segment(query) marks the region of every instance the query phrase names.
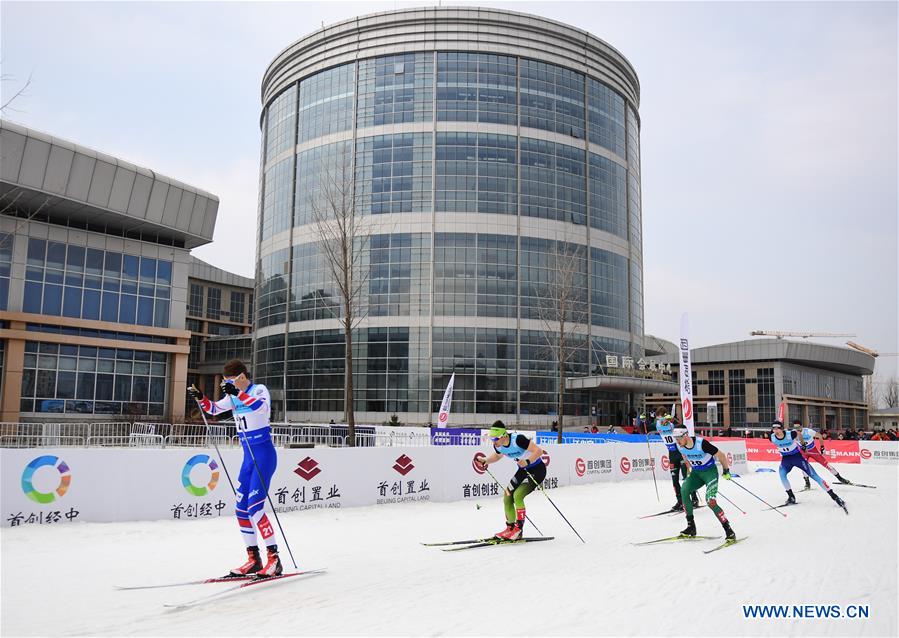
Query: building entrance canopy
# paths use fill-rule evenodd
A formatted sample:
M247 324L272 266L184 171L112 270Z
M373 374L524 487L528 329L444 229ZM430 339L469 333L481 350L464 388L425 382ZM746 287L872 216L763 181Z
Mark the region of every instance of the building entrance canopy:
M570 390L585 389L592 389L622 391L638 393L676 393L680 390L677 382L622 376L595 376L566 378L566 389Z

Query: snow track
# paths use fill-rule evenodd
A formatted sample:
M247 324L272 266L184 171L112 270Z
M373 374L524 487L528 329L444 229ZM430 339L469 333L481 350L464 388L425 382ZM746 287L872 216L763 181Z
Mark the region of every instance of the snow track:
M498 499L481 499L479 510L470 502L409 504L285 514L281 519L301 568L328 565L328 574L225 598L197 608L171 611L161 605L193 598L228 584L117 592L112 586L161 583L215 576L243 560L243 549L234 517L203 521L26 526L2 529L2 600L2 635L704 635L896 636L897 630L897 467L846 465L839 468L848 478L879 486L876 490L834 485L849 507L848 517L819 489L797 494L802 506L785 510L786 519L723 480L719 488L749 513L744 515L722 502L738 536L753 537L727 550L703 556L718 540L633 548L629 543L675 534L684 526L683 516L637 520L636 516L660 510L651 482L604 483L553 490L551 497L588 542L582 544L539 492L528 497L528 515L555 541L448 553L419 543L481 537L502 528L502 508ZM742 604L869 605L869 619L744 619ZM783 502L784 494L775 474L758 472L738 480L772 504ZM506 615L496 613L496 600L524 603L530 613L513 626ZM705 508L695 513L699 534L724 535L712 512ZM674 502L668 482L660 484L664 507ZM687 616L698 623L690 626L676 624Z

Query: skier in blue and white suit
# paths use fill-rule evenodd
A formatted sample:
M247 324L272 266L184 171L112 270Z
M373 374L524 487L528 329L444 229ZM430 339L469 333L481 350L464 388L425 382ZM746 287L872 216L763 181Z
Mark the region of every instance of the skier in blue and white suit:
M192 385L188 390L188 394L199 402L200 407L207 413L214 415L232 411L239 438L244 453L236 487L236 517L246 545L248 558L244 564L230 571L230 575L237 577L252 575L263 577L280 575L283 570L279 557L273 527L265 511L268 490L277 464L276 452L272 441L270 424L271 402L269 391L264 385L254 383L249 379L247 368L240 360L234 359L224 365L221 387L223 398L216 402L211 401ZM266 545L267 551L267 561L263 566L257 543L257 531Z
M837 504L848 513L845 503L817 473L803 456L798 442L801 441L801 434L794 431L786 431L782 422L776 420L772 425L772 433L770 439L782 456L779 472L781 482L788 495L785 505L792 505L797 502L787 477L792 468L798 468L819 484Z

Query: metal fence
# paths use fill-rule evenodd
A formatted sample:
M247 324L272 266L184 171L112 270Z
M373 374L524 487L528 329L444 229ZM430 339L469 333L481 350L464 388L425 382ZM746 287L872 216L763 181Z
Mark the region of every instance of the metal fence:
M131 448L206 447L215 444L223 448L240 447L232 422L198 423L99 422L89 423L22 423L0 422L0 447L14 448L35 447L126 447ZM346 447L349 442L345 426L337 426L294 423L271 423L272 439L277 447L321 446ZM357 447L431 446L431 438L429 433L392 431L386 434L367 432L356 432L355 441Z

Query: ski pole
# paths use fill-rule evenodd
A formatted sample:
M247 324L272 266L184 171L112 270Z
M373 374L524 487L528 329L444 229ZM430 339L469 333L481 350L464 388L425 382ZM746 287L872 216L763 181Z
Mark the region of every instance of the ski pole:
M779 513L784 517L788 516L783 512L782 512L774 506L771 505L749 490L743 486L735 480L731 479L731 483L739 487L763 503L771 509Z
M257 475L265 491L266 497L272 509L273 514L277 524L291 560L295 569L298 569L298 567L291 550L288 540L281 524L274 504L269 493L269 487L266 483L262 475L252 450L250 443L245 441L245 449L250 455ZM236 412L237 414L237 407L232 394L228 394L235 416L235 423L237 423Z
M587 543L586 542L555 504L543 488L541 483L537 482L534 478L526 468L524 468L526 473L530 478L537 486L539 490L543 493L556 510L583 543Z
M657 480L655 475L655 471L654 460L652 455L648 435L647 423L644 419L644 432L646 436L646 440L647 448L652 470L653 470L652 474L655 490L657 497L657 501L660 502L660 498L658 490Z
M195 398L197 405L206 428L207 436L212 443L215 449L221 465L231 488L232 492L236 494L236 490L226 467L219 449L211 432L211 429L205 415L205 413L199 400Z
M501 490L506 491L496 478L489 470L485 465L484 468L485 470L499 487ZM533 522L526 514L525 517L529 524L533 526L540 536L544 536L542 532L539 529Z
M719 490L717 493L717 495L722 497L723 498L729 503L744 514L744 515L748 514L743 510L735 503L725 495Z

